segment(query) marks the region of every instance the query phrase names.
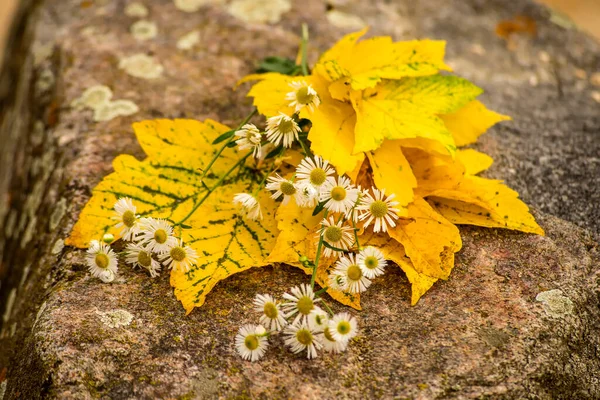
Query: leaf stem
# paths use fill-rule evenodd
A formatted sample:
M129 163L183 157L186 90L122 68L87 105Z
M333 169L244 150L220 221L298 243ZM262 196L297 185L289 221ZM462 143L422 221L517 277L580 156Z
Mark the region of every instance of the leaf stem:
M302 26L301 52L301 66L302 74L306 76L310 74L309 73L307 63L307 48L309 36L307 23L303 23Z
M222 184L226 177L227 177L238 167L243 164L248 157L253 153L251 151L248 153L240 159L239 159L237 163L233 165L231 169L226 172L219 180L204 196L198 203L196 203L190 212L180 221L175 225L180 225L192 216L193 214L214 191Z
M323 245L323 232L321 232L318 245L317 247L317 251L314 264L313 271L311 278L311 288L314 289L314 285L317 271L319 263L320 256ZM324 219L325 217L326 219L328 210L324 210ZM321 228L323 228L325 224L321 224Z

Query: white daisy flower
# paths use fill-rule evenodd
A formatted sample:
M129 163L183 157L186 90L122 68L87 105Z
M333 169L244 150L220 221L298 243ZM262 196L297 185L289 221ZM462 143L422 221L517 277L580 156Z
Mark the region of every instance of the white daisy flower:
M353 294L364 292L370 286L371 282L363 273L361 269L355 260L354 254L351 253L346 255L342 255L335 265L335 268L333 272L333 279L339 280L341 289Z
M198 258L198 254L196 250L189 246L186 246L181 239L176 239L173 244L166 253L164 253L159 256L161 260L167 267L185 272L189 271L192 266L196 264Z
M175 243L176 239L173 235L173 228L165 219L143 218L140 221L141 226L140 237L140 241L145 244L148 250L160 254L168 252Z
M152 252L142 245L138 243L131 243L127 245L125 250L126 262L133 265L134 267L138 266L147 270L148 270L152 278L156 277L159 275L161 267L159 262L152 258Z
M352 209L357 201L359 193L359 190L353 186L349 178L345 177L338 177L337 182L334 178L329 177L321 188L320 201L325 202L325 207L330 211L338 213L346 213Z
M237 351L243 359L252 361L253 362L262 358L268 346L268 340L266 336L264 336L265 329L260 325L252 325L248 324L241 327L238 332L235 339L235 345Z
M357 257L356 262L362 270L363 275L370 279L374 278L383 274L384 273L384 269L387 265L387 262L383 254L380 250L372 246L368 246L359 252Z
M305 183L310 184L317 188L321 187L331 175L335 173L334 169L330 166L328 161L324 161L320 156L315 156L314 159L309 157L304 158L297 167L296 174L299 183Z
M304 320L302 323L295 323L287 326L284 332L286 336L284 341L286 345L290 347L293 353L299 353L307 349L307 359L316 358L318 354L317 351L323 347L319 335L313 330L309 326Z
M357 209L362 212L359 218L361 221L365 221L364 228L368 227L374 220L374 232L387 232L388 226L395 227L396 224L394 220L398 219L398 212L401 211L394 207L400 203L396 201L392 201L395 196L393 193L385 198L385 189L381 190L381 191L373 187L371 189L374 195L372 197L370 193L366 192L362 204L357 207Z
M333 338L329 326L325 326L322 336L321 341L323 345L323 350L327 352L334 353L339 353L345 351L347 346L347 342L343 341L339 341Z
M268 140L278 146L283 140L283 147L291 147L294 140L298 140L298 134L301 130L297 123L290 117L282 113L279 114L281 115L268 118L267 121L266 134Z
M261 147L262 135L258 128L253 124L245 124L241 129L236 131L235 136L239 138L236 141L237 146L238 144L240 150L253 149L253 157L257 158L261 158Z
M323 225L318 234L323 235L323 241L331 246L341 250L346 250L353 244L352 228L344 224L344 223L341 219L336 223L333 216L329 216L327 219L323 219L322 224ZM323 254L326 257L337 256L337 252L329 247L324 247Z
M254 300L255 310L261 313L260 322L272 331L280 331L287 323L281 310L280 311L280 306L271 295L267 295L257 294Z
M289 301L284 303L280 306L286 313L285 317L288 318L297 314L297 315L293 323L296 323L300 321L306 322L310 313L316 308L315 303L321 300L321 299L315 297L313 290L309 284L303 284L302 285L291 288L291 294L285 293L282 297Z
M117 228L121 228L120 235L124 240L128 241L133 240L140 230L139 217L136 213L136 207L130 198L124 197L126 198L120 198L114 205L115 214L117 214L112 218L119 221L116 225Z
M105 282L109 282L113 280L118 270L118 261L117 256L110 247L110 246L97 240L92 240L87 251L86 261L88 265L89 272L95 277L101 278Z
M300 81L294 81L288 84L293 90L287 93L284 100L290 101L289 107L295 107L295 112L299 112L304 107L308 107L311 112L320 105L320 100L317 93L310 84Z
M329 320L328 314L324 311L318 307L315 307L310 313L308 317L308 326L316 332L322 332L328 324Z
M250 194L244 193L239 193L234 196L233 203L242 206L242 214L247 218L251 220L262 220L263 217L260 204L256 198Z
M267 180L266 190L267 189L273 192L270 198L277 199L283 195L283 199L282 204L285 205L287 204L292 196L296 198L297 205L302 202L302 198L295 183L282 177L278 174L274 177L269 177Z
M356 319L349 314L344 312L345 313L336 314L330 321L328 326L331 337L337 341L346 343L358 333L357 327L357 323Z
M313 185L305 183L297 183L296 186L298 191L298 195L296 198L299 207L314 208L318 204L319 200L319 192Z

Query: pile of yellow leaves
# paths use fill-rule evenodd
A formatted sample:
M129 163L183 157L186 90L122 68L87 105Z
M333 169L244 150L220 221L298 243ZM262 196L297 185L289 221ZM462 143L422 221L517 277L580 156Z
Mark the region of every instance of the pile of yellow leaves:
M457 224L504 228L539 234L543 232L516 193L501 182L475 176L492 165L491 157L475 150L458 148L472 143L492 125L510 118L489 110L475 98L483 91L466 80L439 72L451 70L443 63L445 42L425 40L394 43L388 36L360 40L365 30L346 36L324 53L308 76L291 76L275 73L252 75L242 81L259 80L249 92L258 111L266 117L295 114L286 97L292 82L305 82L317 91L321 104L313 111L303 107L298 117L310 120L312 126L308 134L311 151L329 161L340 175L346 174L357 185L382 189L395 194L403 212L396 226L383 233L373 233L372 227L358 231L361 246L376 246L405 272L412 286L412 305L439 279L448 279L454 264L454 255L462 246ZM231 201L235 193L250 192L260 186L273 161L243 160L234 174L227 173L245 155L234 148L226 148L205 177L202 173L218 151L213 141L231 129L214 121L157 120L134 123L134 131L147 156L142 162L129 155L121 155L114 160L115 172L107 176L96 188L66 243L83 248L107 232L117 235L112 206L119 197L128 197L135 201L140 214L166 219L175 224L188 214L215 183L221 183L178 229L182 239L200 254L200 262L188 272L171 271L171 284L187 312L204 303L207 293L222 279L249 268L281 262L313 272L299 261L300 255L314 260L323 213L313 214L313 210L299 207L292 201L285 205L272 200L263 189L259 197L264 217L261 221L245 220ZM360 310L359 296L328 289L328 293L338 301ZM318 266L316 280L323 288L327 286L332 259L323 258ZM294 167L303 156L291 149L283 160Z

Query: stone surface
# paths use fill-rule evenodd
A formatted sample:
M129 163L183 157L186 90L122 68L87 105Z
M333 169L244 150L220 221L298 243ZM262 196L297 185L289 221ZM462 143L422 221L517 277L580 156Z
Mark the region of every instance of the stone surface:
M0 137L3 143L0 179L0 264L2 327L0 333L0 391L6 390L4 398L361 398L600 398L598 259L600 152L598 104L588 77L596 72L600 46L584 35L552 24L547 11L526 1L378 1L294 2L275 25L245 22L230 15L226 1L191 0L185 13L168 0L143 1L148 13L143 18L156 24L157 36L142 42L131 35L130 28L140 17L125 15L126 1L45 0L35 13L26 12L17 30L21 32L0 79ZM391 34L397 39L428 37L448 40L448 61L459 73L486 89L484 102L515 119L484 136L477 147L496 158L489 176L503 178L536 208L575 223L588 231L543 213L536 213L548 234L547 238L475 227L462 229L465 244L449 281L437 283L415 308L409 306L409 284L400 270L392 268L363 299L364 312L356 313L363 331L346 354L309 361L284 350L278 337L264 361L250 365L234 354L232 341L239 324L254 321L249 304L257 291L278 294L306 279L298 270L281 265L247 271L218 284L203 307L187 317L171 292L166 274L155 280L125 266L118 280L106 286L88 275L81 250L55 245L67 236L92 188L111 168L111 160L121 152L142 156L129 124L147 118L213 118L233 125L251 109L244 90L231 91L236 81L251 71L258 60L269 55L295 57L302 20L310 22L312 59L347 31L331 23L326 14L332 8L373 25L372 34ZM107 85L115 99L128 99L140 108L136 114L94 122L94 110L71 106L90 86ZM537 37L513 35L508 42L493 34L497 21L525 14L537 20ZM118 67L123 60L144 53L162 67L161 74L132 73ZM178 39L197 30L199 41L189 49L177 48Z

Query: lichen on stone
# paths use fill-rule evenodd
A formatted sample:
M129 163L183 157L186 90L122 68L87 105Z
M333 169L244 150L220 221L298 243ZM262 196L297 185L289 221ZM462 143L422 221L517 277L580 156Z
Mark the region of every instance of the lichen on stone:
M202 7L206 5L217 4L221 4L225 1L221 0L174 0L174 4L176 8L182 11L190 13L198 11Z
M186 34L180 38L177 42L176 47L181 50L187 50L192 49L195 45L199 43L200 39L200 33L197 29Z
M367 24L359 16L351 14L336 10L332 10L328 12L327 11L326 16L329 22L333 25L340 28L352 30L354 29L358 30L364 28Z
M144 20L140 20L131 25L130 30L131 33L136 40L143 41L149 40L154 38L157 36L158 30L156 23L152 21Z
M52 248L51 252L53 255L57 255L61 253L64 247L64 240L62 239L57 239Z
M159 63L154 60L154 58L142 53L137 53L137 54L121 59L119 64L119 68L124 70L128 74L135 77L145 79L156 79L162 75L164 68Z
M127 5L124 12L128 17L142 18L146 17L148 15L148 11L147 7L143 4L139 2L134 2Z
M117 328L130 325L133 319L133 315L127 311L123 309L116 309L105 312L96 311L100 318L103 324L111 328Z
M77 109L81 109L86 107L94 109L109 102L112 97L112 93L111 89L106 86L102 85L96 85L86 89L80 97L74 100L71 104L71 106Z
M94 121L98 122L107 121L119 116L128 116L138 112L139 108L135 103L129 100L119 100L111 101L112 96L112 92L108 87L101 85L95 85L85 90L81 97L72 102L71 106L77 109L88 108L94 110Z
M574 310L574 304L568 297L563 294L562 290L557 289L541 292L536 297L536 301L541 302L547 315L557 318L572 314Z
M129 100L116 100L95 109L94 112L94 120L97 122L108 121L118 116L128 116L136 113L139 111L139 107L133 102Z
M290 11L292 6L290 0L235 0L229 5L228 10L230 14L239 19L248 23L269 23L273 24L279 22L283 14Z

